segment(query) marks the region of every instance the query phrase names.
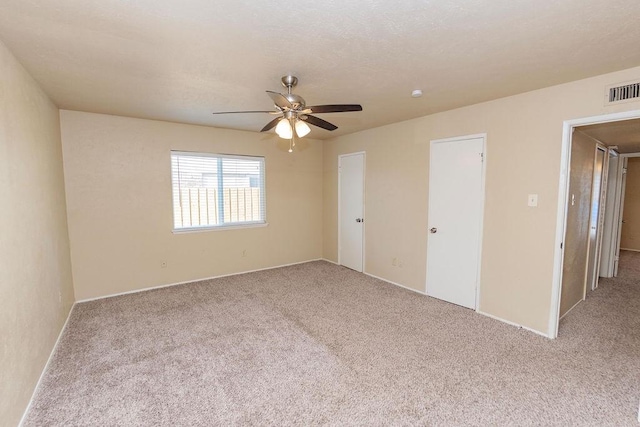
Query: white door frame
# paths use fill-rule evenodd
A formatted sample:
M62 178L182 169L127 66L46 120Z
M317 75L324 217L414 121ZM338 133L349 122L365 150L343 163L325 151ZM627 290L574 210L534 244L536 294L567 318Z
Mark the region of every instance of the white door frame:
M430 142L430 154L433 144L452 142L463 140L482 138L483 161L481 167L481 191L480 214L479 242L478 253L477 281L475 303L475 311L481 314L480 305L481 271L482 262L483 232L484 222L485 200L486 193L485 190L486 168L487 154L486 144L487 138L487 133L475 134L455 137L432 140ZM428 223L424 228L428 231ZM425 281L425 294L427 285Z
M574 127L640 118L640 109L625 112L608 114L584 118L563 121L563 132L561 150L561 158L558 198L553 274L550 314L548 328L548 336L552 339L557 338L558 332L563 261L564 253L563 243L565 239L569 189L569 173L572 131Z
M341 228L340 224L341 206L341 184L342 174L340 173L341 159L344 157L359 155L363 155L363 206L362 208L364 221L362 225L362 272L364 273L366 268L365 263L366 258L365 255L365 244L366 214L365 210L366 204L366 151L358 151L360 152L355 152L338 155L338 213L337 217L338 233L338 238L337 242L338 246L338 264L341 265Z

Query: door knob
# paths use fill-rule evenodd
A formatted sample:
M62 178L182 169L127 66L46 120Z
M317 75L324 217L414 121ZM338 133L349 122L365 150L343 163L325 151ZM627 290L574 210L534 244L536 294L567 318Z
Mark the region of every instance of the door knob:
M360 223L364 222L364 219L360 218L356 218L356 222Z
M432 227L429 231L431 231L429 232L433 234L437 233L437 229L436 227Z

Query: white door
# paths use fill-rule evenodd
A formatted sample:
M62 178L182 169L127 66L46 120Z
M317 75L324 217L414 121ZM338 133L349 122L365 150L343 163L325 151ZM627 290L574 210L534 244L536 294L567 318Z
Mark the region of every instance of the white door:
M618 277L618 273L620 250L620 244L622 227L623 219L625 191L626 191L626 181L628 162L628 157L622 157L622 165L620 178L621 184L620 193L620 202L617 221L618 221L617 228L615 247L614 268L614 277Z
M360 272L363 270L364 202L364 167L365 153L360 153L339 156L339 264Z
M601 230L602 230L603 206L605 201L603 191L606 187L606 173L607 151L605 147L597 146L594 163L590 211L589 227L589 248L588 259L586 292L594 290L597 288L599 274L598 269L600 258Z
M426 292L430 296L472 309L476 309L476 292L479 279L480 245L481 239L483 199L483 184L482 180L484 141L483 137L436 141L431 141L430 158L427 259L427 271Z
M619 184L618 176L620 159L617 152L609 149L609 156L607 177L606 204L604 211L604 223L602 229L602 236L601 253L599 271L600 277L613 277L614 263L616 248L617 213L619 207L620 201L618 192Z

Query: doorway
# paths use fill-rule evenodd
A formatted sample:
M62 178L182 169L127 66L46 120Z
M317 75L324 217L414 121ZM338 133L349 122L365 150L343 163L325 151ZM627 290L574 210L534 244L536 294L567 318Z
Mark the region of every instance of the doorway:
M339 264L359 272L363 272L364 256L364 219L365 175L365 152L339 155L338 224L338 254Z
M584 273L582 284L583 294L597 286L603 250L609 257L611 253L611 245L615 244L616 235L603 236L603 230L615 228L611 223L616 214L607 210L619 207L616 194L609 194L610 203L607 209L607 180L611 175L607 170L608 156L612 149L620 153L622 158L627 153L640 151L640 110L591 118L573 120L564 122L560 187L558 209L558 219L552 300L552 308L549 320L549 338L557 338L559 319L584 298L577 298L569 304L562 300L566 295L567 269L574 268L573 278L579 277L581 268ZM587 205L589 224L580 234L572 220L572 206L580 201L584 211L584 198L573 185L575 168L581 167L574 157L576 137L581 135L591 139L591 147L601 146L593 151L588 191L590 196ZM577 256L575 249L571 247L572 234L577 233L584 237L582 247L584 256ZM600 173L598 170L601 159L603 165ZM601 182L596 182L599 173ZM603 241L608 242L603 249ZM596 234L592 233L594 225ZM608 265L607 271L613 269ZM575 285L574 290L581 288ZM619 179L616 188L620 186ZM609 225L604 225L607 220ZM582 218L584 223L585 214Z
M621 193L622 197L622 201L620 209L620 226L618 250L618 256L621 249L628 252L640 252L640 151L639 153L623 154L622 157L624 162L622 173L623 179Z
M477 309L480 272L483 209L484 205L484 171L485 135L431 141L429 175L426 294L471 309Z

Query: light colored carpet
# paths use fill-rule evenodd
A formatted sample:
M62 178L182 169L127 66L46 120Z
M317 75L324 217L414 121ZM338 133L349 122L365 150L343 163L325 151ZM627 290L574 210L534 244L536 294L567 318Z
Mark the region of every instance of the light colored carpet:
M636 421L640 392L640 267L624 272L619 280L602 281L601 287L562 321L559 340L552 341L453 305L408 291L324 261L167 288L80 304L75 307L67 328L26 419L25 426L145 425L446 425L592 425L639 426ZM639 267L640 254L633 254Z

